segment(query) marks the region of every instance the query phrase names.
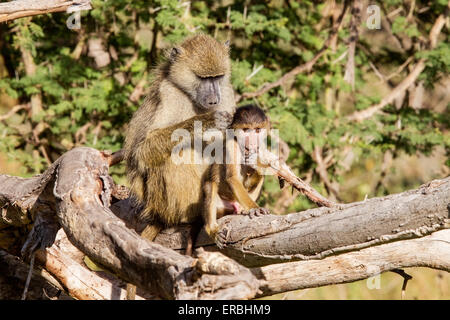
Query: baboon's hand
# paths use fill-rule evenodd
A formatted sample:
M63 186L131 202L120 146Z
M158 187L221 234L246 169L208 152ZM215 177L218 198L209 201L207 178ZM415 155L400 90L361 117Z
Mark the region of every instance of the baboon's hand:
M245 214L249 216L249 218L259 217L260 216L270 214L270 210L266 208L260 207L256 208L253 208L249 210L242 213L243 214Z
M211 239L214 239L219 229L219 227L217 223L215 222L213 223L207 223L205 226L205 230L208 235Z
M233 118L233 115L225 111L215 111L214 114L215 127L219 130L224 130L228 128L232 122Z
M223 228L221 228L217 233L215 237L215 242L219 249L222 249L227 246L226 245L229 235L229 229L225 227Z

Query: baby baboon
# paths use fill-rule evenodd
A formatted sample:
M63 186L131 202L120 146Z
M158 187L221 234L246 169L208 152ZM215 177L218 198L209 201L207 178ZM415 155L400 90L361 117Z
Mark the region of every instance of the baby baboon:
M270 129L270 123L263 110L254 105L248 105L237 109L231 125L235 136L227 140L224 152L228 163L211 165L203 186L204 198L204 205L203 214L206 232L215 239L218 229L217 218L226 214L234 213L255 215L268 214L268 209L259 207L255 202L260 194L264 178L255 168L260 145ZM220 238L215 240L220 242Z

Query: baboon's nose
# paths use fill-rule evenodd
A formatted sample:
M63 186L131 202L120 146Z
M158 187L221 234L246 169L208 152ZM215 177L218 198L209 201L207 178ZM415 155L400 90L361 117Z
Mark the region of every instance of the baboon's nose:
M213 107L211 106L215 106L218 105L220 101L219 99L220 98L215 95L211 95L207 97L206 101L207 105Z

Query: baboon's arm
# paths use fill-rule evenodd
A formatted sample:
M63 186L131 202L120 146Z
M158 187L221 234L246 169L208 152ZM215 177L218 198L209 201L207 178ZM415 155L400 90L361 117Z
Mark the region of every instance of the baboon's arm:
M181 142L178 140L172 141L172 134L178 129L186 130L189 134L189 141L192 146L194 135L194 129L196 121L200 122L202 130L198 133L201 133L208 129L215 128L222 130L226 128L232 120L232 116L226 112L218 112L216 111L198 115L176 124L165 128L155 129L148 132L146 138L140 145L136 146L141 154L142 157L148 165L157 165L163 163L171 154L174 147Z

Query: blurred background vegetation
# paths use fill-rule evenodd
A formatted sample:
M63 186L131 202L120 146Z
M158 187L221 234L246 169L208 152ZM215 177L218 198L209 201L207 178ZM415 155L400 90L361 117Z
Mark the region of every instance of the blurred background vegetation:
M164 0L158 1L92 0L92 10L81 12L81 29L69 30L65 24L69 14L49 14L15 20L0 27L0 172L27 177L42 172L63 153L79 145L115 151L121 148L128 121L142 101L153 77L152 70L170 46L195 32L205 32L222 41L231 40L232 80L240 105L253 102L268 112L275 127L290 149L288 163L298 175L308 181L323 194L335 200L347 202L399 192L416 187L432 179L448 176L450 167L449 111L450 107L450 48L448 19L433 50L426 46L433 23L446 9L448 1L418 1L412 0L364 1L354 59L354 85L344 80L351 42L351 15L349 7L337 36L310 70L300 73L265 93L248 100L245 96L278 79L296 67L310 61L327 41L344 7L344 1L245 0L202 1ZM274 297L290 299L400 299L401 276L383 273L380 290L368 290L365 281L342 285L300 291ZM450 299L449 273L420 269L408 270L415 278L408 283L407 298L430 299ZM280 191L277 180L268 177L260 202L279 214L303 210L313 206L308 200L287 188ZM348 115L378 103L406 77L420 58L426 58L426 68L407 90L380 112L362 121L350 121ZM380 9L381 29L367 28L367 6L376 4ZM114 166L111 173L117 183L126 184L123 166Z

